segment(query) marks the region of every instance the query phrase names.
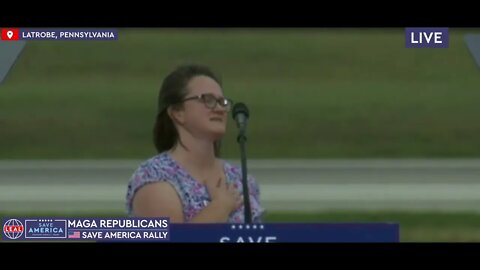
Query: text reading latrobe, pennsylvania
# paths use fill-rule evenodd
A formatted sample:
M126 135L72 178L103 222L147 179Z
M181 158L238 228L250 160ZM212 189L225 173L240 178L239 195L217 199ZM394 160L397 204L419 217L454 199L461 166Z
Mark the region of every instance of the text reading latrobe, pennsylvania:
M118 40L118 30L114 29L48 29L30 28L32 29L16 28L2 28L2 40L8 41L23 40Z

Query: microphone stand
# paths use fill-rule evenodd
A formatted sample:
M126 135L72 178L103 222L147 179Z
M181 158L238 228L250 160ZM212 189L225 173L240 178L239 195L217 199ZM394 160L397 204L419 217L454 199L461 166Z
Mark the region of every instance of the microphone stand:
M243 189L244 207L245 223L250 224L252 223L252 218L250 200L248 184L247 176L247 172L246 149L245 144L247 140L247 139L245 135L245 130L241 129L237 138L237 141L240 145L241 155L241 159L242 181Z

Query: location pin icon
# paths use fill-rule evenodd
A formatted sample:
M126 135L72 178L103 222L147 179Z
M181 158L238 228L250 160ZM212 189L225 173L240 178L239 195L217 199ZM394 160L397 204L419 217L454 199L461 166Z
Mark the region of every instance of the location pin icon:
M13 35L13 31L9 30L8 32L7 30L7 36L10 40L11 39Z

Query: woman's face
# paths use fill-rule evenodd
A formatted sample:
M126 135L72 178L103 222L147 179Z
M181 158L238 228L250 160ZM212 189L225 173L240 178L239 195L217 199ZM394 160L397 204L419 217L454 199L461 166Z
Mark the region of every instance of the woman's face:
M182 112L179 113L183 127L189 131L194 137L216 140L220 139L225 135L229 108L231 105L228 100L225 100L221 87L216 81L209 77L205 76L196 76L191 79L187 86L187 94L184 99L183 108ZM226 108L220 104L227 105Z

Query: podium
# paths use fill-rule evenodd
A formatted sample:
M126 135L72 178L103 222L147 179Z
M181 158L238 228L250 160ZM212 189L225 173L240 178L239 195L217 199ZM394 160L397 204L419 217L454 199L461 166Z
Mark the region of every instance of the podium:
M263 224L171 224L170 231L170 242L209 243L319 243L339 243L379 242L386 243L399 242L399 225L392 223L300 223L265 223Z

